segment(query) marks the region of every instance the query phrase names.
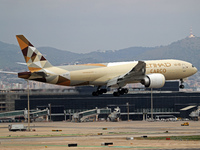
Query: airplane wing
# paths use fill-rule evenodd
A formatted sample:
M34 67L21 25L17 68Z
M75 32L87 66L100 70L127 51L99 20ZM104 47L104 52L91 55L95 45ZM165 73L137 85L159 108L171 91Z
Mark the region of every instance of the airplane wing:
M138 61L137 65L134 67L127 73L123 75L116 77L112 79L107 82L107 87L116 86L121 87L125 86L127 83L131 81L132 83L133 81L137 82L144 78L144 77L146 70L146 63L142 61Z

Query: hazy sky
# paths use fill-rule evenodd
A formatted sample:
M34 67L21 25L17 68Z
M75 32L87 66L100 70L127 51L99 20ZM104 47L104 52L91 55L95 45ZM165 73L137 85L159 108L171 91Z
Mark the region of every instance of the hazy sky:
M35 47L47 46L79 53L84 53L99 50L115 50L135 46L144 46L149 47L154 46L167 45L173 42L184 38L189 35L191 26L192 26L194 35L200 36L200 0L0 0L0 41L13 44L17 44L17 41L15 37L16 34L24 34L31 42Z

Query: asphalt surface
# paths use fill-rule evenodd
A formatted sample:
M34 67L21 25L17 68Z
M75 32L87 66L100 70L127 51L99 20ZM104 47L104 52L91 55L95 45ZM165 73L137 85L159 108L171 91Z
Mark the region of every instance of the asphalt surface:
M193 141L185 140L185 141L180 138L177 140L150 140L147 138L140 140L135 139L138 137L146 136L150 137L161 136L168 137L177 136L200 135L200 122L189 121L190 126L181 126L182 122L156 122L136 121L124 122L91 122L81 123L59 122L47 122L31 123L31 129L34 129L36 131L27 132L29 131L22 132L18 131L16 132L12 132L8 131L8 123L0 123L0 150L30 150L34 149L41 150L47 149L51 150L74 149L80 150L78 149L95 149L93 150L99 149L104 150L111 149L125 149L146 149L150 150L161 149L167 150L172 149L180 149L195 150L199 149L200 145L200 141ZM73 143L77 144L77 147L68 147L68 144L73 144ZM133 137L133 140L127 140L127 137ZM103 145L106 143L114 143L111 145ZM25 127L28 124L24 123ZM52 132L56 130L59 132Z

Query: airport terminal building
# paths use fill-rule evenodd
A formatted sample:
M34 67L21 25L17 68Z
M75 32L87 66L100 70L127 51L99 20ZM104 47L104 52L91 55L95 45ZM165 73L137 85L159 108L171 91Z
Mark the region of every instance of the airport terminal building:
M90 90L85 91L84 87L82 93L80 88L78 93L70 94L63 93L57 92L49 92L35 91L37 92L30 95L30 108L35 109L37 108L42 109L49 108L51 111L51 119L54 121L60 121L65 119L69 119L75 113L91 110L99 108L109 108L112 112L116 108L120 108L120 119L125 120L129 119L132 120L141 120L145 119L150 118L151 114L151 91L134 91L128 94L119 97L115 97L111 94L107 94L99 96L92 96ZM166 83L166 87L157 91L153 91L153 110L154 118L157 116L163 116L172 115L178 117L185 118L189 118L189 114L200 106L200 92L179 92L177 88L173 88L179 83L175 82L167 84ZM27 108L27 94L21 94L18 99L15 99L15 110L22 110ZM166 88L169 88L170 85L174 91L162 91ZM98 117L104 117L106 120L106 114Z
M102 96L96 97L88 95L34 95L30 96L30 105L31 109L39 108L41 109L48 108L50 103L51 105L52 120L64 120L64 109L68 114L71 110L71 113L79 112L92 109L99 108L103 108L107 107L113 109L119 107L120 109L122 121L127 119L127 107L129 107L129 111L130 119L135 120L143 120L143 114L150 115L151 107L151 93L138 93L136 94L129 94L119 97L113 97L112 94L107 94ZM170 92L171 93L163 92L153 93L153 109L155 115L174 115L178 117L182 116L180 110L189 106L194 106L196 107L200 105L200 93ZM22 96L15 101L15 110L21 110L27 107L27 96Z

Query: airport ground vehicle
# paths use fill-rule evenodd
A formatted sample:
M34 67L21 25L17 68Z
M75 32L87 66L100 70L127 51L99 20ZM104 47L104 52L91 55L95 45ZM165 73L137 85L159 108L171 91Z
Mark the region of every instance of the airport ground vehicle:
M183 122L185 123L181 124L181 126L189 126L189 123L187 122Z
M11 124L9 125L8 126L8 130L11 131L25 131L28 129L22 124Z

